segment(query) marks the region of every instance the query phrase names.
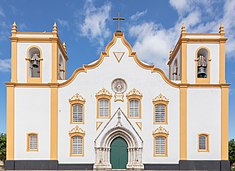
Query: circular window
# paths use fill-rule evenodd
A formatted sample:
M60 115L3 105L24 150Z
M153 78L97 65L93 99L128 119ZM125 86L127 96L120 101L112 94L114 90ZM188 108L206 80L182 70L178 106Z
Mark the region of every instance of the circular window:
M124 80L120 78L116 78L118 79L113 80L112 84L111 87L112 85L112 90L116 93L124 93L126 91L127 87L125 80Z

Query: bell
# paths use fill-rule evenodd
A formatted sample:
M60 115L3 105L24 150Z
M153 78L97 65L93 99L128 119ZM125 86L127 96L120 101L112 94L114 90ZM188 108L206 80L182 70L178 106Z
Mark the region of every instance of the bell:
M36 60L34 60L32 66L32 67L37 68L39 67L38 61Z
M37 68L39 67L39 54L33 54L33 58L32 56L31 61L33 61L32 67Z
M205 78L206 74L206 68L202 66L201 66L199 67L198 68L198 78Z

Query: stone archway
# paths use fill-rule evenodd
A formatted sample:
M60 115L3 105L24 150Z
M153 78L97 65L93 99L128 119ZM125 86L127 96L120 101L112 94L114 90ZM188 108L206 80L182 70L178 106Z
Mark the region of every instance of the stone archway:
M142 144L138 144L138 141L137 141L135 136L133 135L131 131L121 126L116 126L105 133L100 144L100 146L96 147L95 148L96 158L96 162L94 166L94 169L111 169L112 167L110 161L110 146L113 140L119 137L125 140L128 146L128 162L126 168L127 169L143 169L144 167L142 161L142 148L143 150Z

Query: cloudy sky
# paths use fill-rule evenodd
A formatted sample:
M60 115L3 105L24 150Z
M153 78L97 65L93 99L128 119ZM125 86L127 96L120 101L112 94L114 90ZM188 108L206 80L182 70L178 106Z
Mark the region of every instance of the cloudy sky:
M220 23L224 24L226 35L228 39L226 46L226 76L227 82L232 84L230 90L230 121L229 134L230 138L235 138L235 85L235 20L235 0L168 0L157 1L155 0L127 0L114 0L110 1L106 0L40 0L36 1L28 0L1 0L0 3L0 132L5 132L5 86L4 82L10 81L10 50L11 50L9 37L11 33L11 25L15 20L18 27L18 31L52 31L53 24L56 20L58 26L60 39L67 44L67 50L69 58L67 65L68 73L67 78L71 75L75 69L98 59L99 55L105 48L105 47L112 38L112 34L117 30L117 22L112 20L119 12L126 20L121 22L121 30L125 33L125 37L130 43L140 59L147 63L153 64L168 73L168 69L166 64L169 56L169 50L173 48L178 39L180 34L181 24L185 23L187 32L200 33L218 33Z

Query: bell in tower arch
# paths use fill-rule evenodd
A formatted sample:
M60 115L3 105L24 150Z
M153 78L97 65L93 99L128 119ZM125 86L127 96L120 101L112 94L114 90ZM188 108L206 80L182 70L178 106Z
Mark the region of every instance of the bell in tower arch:
M33 55L31 59L32 63L32 67L37 68L39 67L39 54L35 54L37 53L33 54Z

